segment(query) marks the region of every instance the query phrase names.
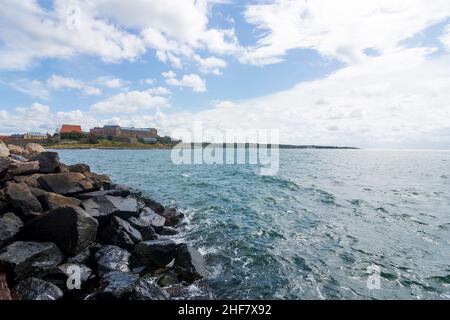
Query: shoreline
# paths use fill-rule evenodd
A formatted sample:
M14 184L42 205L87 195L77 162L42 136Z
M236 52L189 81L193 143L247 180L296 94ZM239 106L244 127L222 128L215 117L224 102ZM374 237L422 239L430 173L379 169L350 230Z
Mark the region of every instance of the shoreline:
M60 161L57 152L46 151L40 146L10 149L0 142L0 300L167 300L193 298L189 288L193 285L201 289L194 298L213 299L212 295L203 279L208 275L205 259L199 251L186 242L181 242L179 236L186 222L184 213L176 207L165 206L145 195L140 191L114 183L108 175L91 172L89 165L83 164L66 165Z

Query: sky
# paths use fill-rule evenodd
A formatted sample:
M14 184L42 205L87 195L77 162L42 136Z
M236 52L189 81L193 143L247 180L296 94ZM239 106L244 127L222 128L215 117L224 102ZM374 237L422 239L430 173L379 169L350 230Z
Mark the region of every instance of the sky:
M366 148L409 148L450 149L450 1L446 0L279 0L275 1L199 0L54 0L0 0L0 134L35 132L53 132L64 123L81 125L84 130L107 124L157 128L162 135L200 123L206 128L278 130L281 143L356 146Z

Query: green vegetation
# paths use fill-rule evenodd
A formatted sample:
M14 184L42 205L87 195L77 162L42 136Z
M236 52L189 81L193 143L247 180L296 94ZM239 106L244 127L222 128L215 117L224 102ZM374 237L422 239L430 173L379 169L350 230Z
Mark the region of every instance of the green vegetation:
M67 133L62 133L61 135L61 139L68 140L74 140L78 141L83 138L86 138L87 136L87 134L85 133L73 132L69 132Z

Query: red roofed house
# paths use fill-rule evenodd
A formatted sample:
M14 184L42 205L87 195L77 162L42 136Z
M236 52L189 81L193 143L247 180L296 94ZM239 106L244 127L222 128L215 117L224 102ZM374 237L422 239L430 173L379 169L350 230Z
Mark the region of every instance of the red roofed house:
M60 130L59 131L60 134L66 133L70 133L74 132L78 133L82 133L81 126L79 125L69 125L63 124Z

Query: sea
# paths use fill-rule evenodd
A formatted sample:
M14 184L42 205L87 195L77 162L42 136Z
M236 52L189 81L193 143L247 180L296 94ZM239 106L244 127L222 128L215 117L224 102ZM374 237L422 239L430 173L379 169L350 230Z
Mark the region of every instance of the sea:
M178 237L180 241L188 241L205 256L209 274L205 281L216 298L225 299L450 299L450 151L334 150L279 150L279 171L273 176L262 176L255 165L238 165L176 164L172 161L171 150L92 150L58 150L61 160L67 164L84 163L90 165L93 172L109 174L114 181L140 190L146 195L168 206L177 206L186 213L186 223Z

